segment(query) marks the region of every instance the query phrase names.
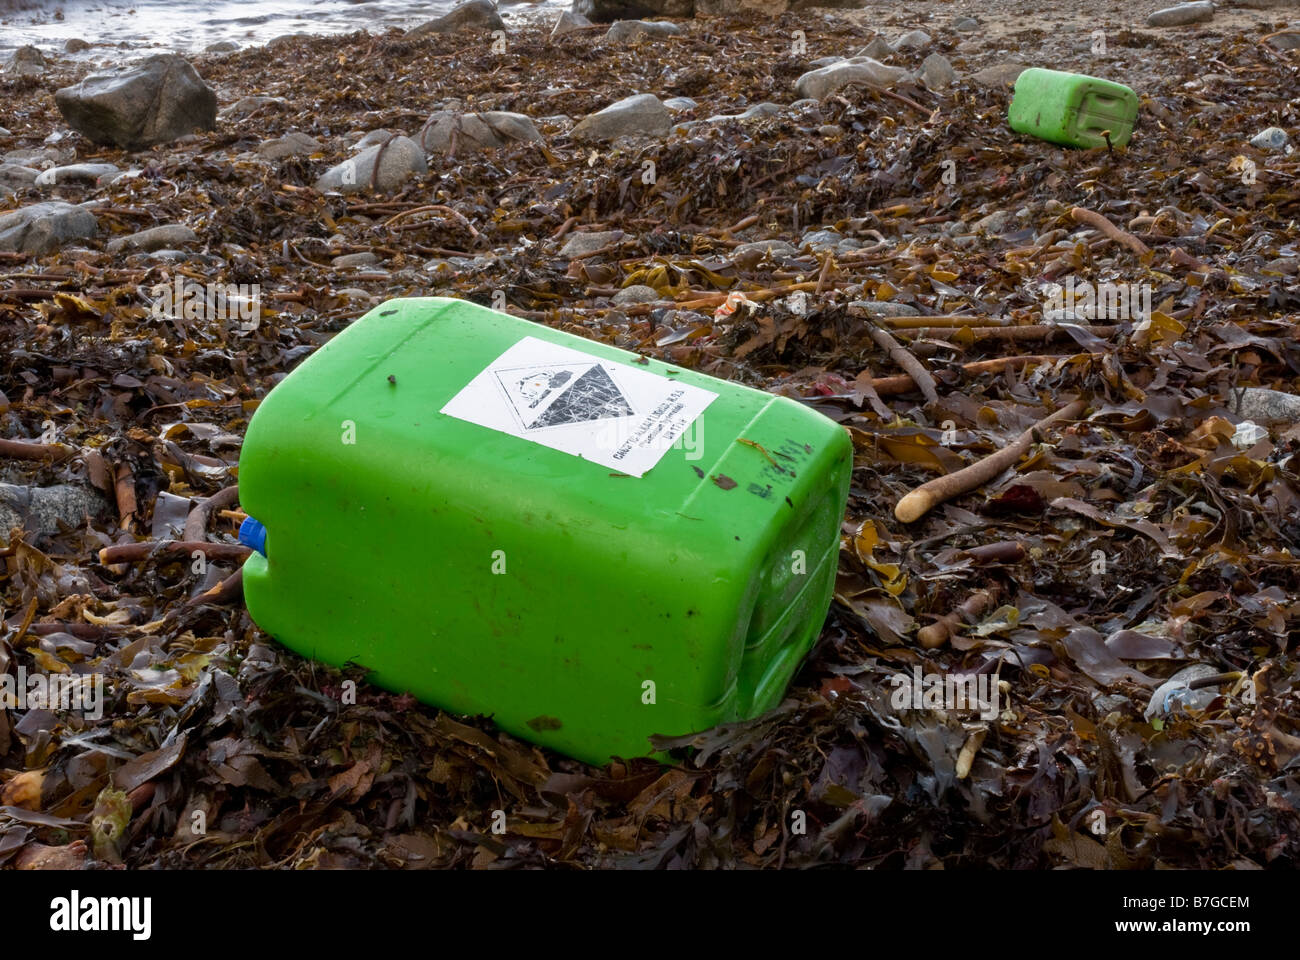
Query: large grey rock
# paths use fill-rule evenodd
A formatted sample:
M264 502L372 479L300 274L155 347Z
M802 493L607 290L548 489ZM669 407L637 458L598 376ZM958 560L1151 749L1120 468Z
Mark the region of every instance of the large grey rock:
M1159 10L1149 15L1147 19L1147 26L1154 27L1175 26L1207 21L1213 18L1214 12L1214 3L1210 0L1196 0L1196 2L1185 3Z
M323 144L314 138L302 132L294 131L282 137L266 141L258 146L257 151L260 156L267 160L278 160L297 155L309 155L323 149Z
M619 20L640 19L652 17L689 18L695 14L695 0L573 0L572 11L596 23L609 23Z
M606 42L625 42L636 39L669 37L684 34L685 30L681 26L668 22L656 22L637 20L616 21L609 29L604 38Z
M69 240L93 237L98 230L95 216L87 209L60 201L49 201L27 206L0 216L0 250L31 254L43 254Z
M531 118L522 114L500 111L461 114L450 111L441 111L431 116L419 133L419 144L427 153L444 153L451 149L453 138L457 149L480 150L495 149L517 141L533 142L543 139Z
M139 251L151 251L177 247L196 242L199 238L190 227L180 224L169 224L148 229L112 240L105 246L108 252L113 253L124 250Z
M83 183L95 185L109 182L122 172L115 165L99 163L83 163L52 167L43 171L35 178L34 186L49 187L69 183Z
M802 98L822 99L852 83L861 82L884 87L891 87L910 76L905 69L888 66L868 57L856 57L852 59L808 72L799 77L795 84L796 93Z
M961 32L973 32L979 29L980 24L978 20L972 17L966 16L958 16L952 23L952 29Z
M408 36L417 37L455 32L462 30L492 31L505 29L505 25L491 0L467 0L443 16L427 22L411 29L407 32Z
M374 146L330 169L316 181L315 188L321 191L336 191L344 193L368 191L372 184L380 192L392 191L413 176L428 173L424 151L411 139L399 136L392 139L386 146L382 144Z
M589 115L577 124L570 133L576 140L607 141L622 136L644 135L653 136L667 131L672 125L671 113L654 94L638 94L620 100L595 113Z
M919 72L919 77L922 83L931 91L938 91L948 87L956 80L956 74L950 62L942 54L934 53L926 57Z
M73 485L58 485L47 487L30 487L0 483L0 544L8 545L11 530L18 526L38 542L59 532L61 526L74 529L84 524L87 518L97 518L107 510L108 503L100 493L92 488Z
M131 150L168 142L196 131L213 129L216 120L217 98L188 61L176 54L151 56L140 63L110 69L90 75L75 85L56 90L55 100L65 120L72 128L97 144L112 145Z
M46 62L38 47L26 45L16 48L7 66L7 72L20 76L37 77L44 74L46 67Z

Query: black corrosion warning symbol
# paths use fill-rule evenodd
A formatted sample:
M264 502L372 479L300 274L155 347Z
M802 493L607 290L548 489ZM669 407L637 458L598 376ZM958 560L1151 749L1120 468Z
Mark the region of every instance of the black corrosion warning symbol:
M496 370L495 375L513 413L523 428L528 430L633 416L635 411L603 365L598 362L571 364L546 364Z

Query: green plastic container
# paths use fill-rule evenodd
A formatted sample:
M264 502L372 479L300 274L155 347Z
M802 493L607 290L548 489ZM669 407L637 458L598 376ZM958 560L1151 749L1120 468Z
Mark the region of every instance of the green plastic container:
M1133 90L1121 84L1089 76L1039 68L1028 68L1017 77L1007 119L1013 130L1058 144L1083 148L1106 147L1106 139L1100 134L1108 129L1111 146L1121 146L1129 143L1137 114L1139 100Z
M263 549L244 564L244 589L249 613L265 631L305 657L372 669L371 682L460 714L489 714L508 732L589 762L651 754L651 734L684 735L773 708L819 633L832 595L853 449L846 430L799 403L654 361L456 299L389 300L353 323L276 386L251 418L238 471L242 505L252 518L240 538Z

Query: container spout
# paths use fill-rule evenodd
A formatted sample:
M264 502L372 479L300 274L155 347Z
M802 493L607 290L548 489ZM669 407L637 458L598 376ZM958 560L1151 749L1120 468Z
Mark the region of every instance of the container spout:
M238 533L238 538L240 543L253 549L266 557L266 546L267 530L261 522L248 515L241 523Z

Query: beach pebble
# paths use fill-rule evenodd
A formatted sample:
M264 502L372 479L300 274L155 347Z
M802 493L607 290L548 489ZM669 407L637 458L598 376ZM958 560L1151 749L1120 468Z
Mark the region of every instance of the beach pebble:
M570 258L589 254L615 243L623 238L623 231L614 231L586 232L572 234L560 251L560 256Z
M48 201L23 207L0 216L0 251L34 254L43 254L70 240L94 237L98 228L94 215L85 208L60 201Z
M97 185L117 177L122 172L115 165L99 163L82 163L48 168L35 177L34 185L42 187L46 187L75 182Z
M854 82L864 82L885 87L891 87L909 76L908 71L901 68L887 66L869 57L857 57L852 60L839 63L802 74L795 83L795 91L799 96L821 100Z
M428 170L424 152L414 141L399 135L385 145L376 145L329 169L314 183L317 191L360 192L369 190L372 184L381 192L392 191L413 176L424 175ZM374 172L378 159L378 173ZM383 157L378 157L382 149Z
M969 80L979 87L1001 87L1012 86L1027 66L1017 62L1005 62L988 67L970 75Z
M923 49L931 43L931 36L923 30L916 29L903 34L893 44L893 50L918 50Z
M607 141L623 136L645 135L650 137L668 131L672 123L670 112L655 94L637 94L618 101L586 117L577 124L570 133L576 140Z
M277 160L296 155L308 155L324 150L323 144L314 138L306 134L294 131L287 134L282 137L266 141L258 146L257 151L259 155L268 160Z
M729 259L735 264L744 268L752 268L761 262L765 257L769 257L773 260L797 255L798 251L793 245L783 240L765 240L755 242L745 243L734 248L729 255Z
M584 16L571 10L564 10L553 27L550 37L553 40L559 37L593 25L591 20Z
M661 298L657 291L648 285L634 284L618 291L612 298L612 302L617 305L624 305L657 301Z
M604 38L605 42L626 42L637 39L669 37L681 35L686 32L682 26L668 22L657 22L638 20L621 20L614 23L609 29Z
M446 153L451 147L454 139L457 149L485 150L498 148L512 142L523 141L527 142L544 140L532 119L523 114L501 111L459 114L448 111L432 114L419 133L419 144L428 153Z
M1185 3L1159 10L1149 15L1146 22L1147 26L1152 27L1177 26L1212 20L1215 4L1210 0L1196 0L1196 2Z
M1231 392L1225 405L1234 413L1246 419L1263 423L1282 421L1293 423L1300 420L1300 396L1268 388L1249 387Z
M7 188L12 191L32 186L41 172L34 168L14 163L4 162L0 164L0 188Z
M941 54L933 53L926 57L922 64L919 74L920 81L929 89L933 91L945 89L955 81L956 74L949 60Z
M259 95L250 95L241 98L221 111L222 119L236 119L245 117L254 112L263 108L278 110L288 106L287 100L282 97Z
M99 492L90 487L67 484L44 487L20 486L0 482L0 544L8 545L10 531L15 527L23 528L37 542L58 533L61 526L74 529L83 525L88 517L96 518L108 510L108 502Z
M859 300L850 302L847 309L849 314L876 318L887 317L912 316L918 313L915 307L896 302Z
M878 60L888 56L894 52L894 48L881 36L877 35L864 47L858 52L857 56L862 57L866 57Z
M199 239L191 228L182 224L169 224L143 230L127 236L115 238L107 243L105 249L111 253L127 250L132 251L155 251L167 248L172 248L195 242Z
M335 268L346 269L371 266L380 262L380 258L372 252L365 251L333 257L332 264Z
M1257 148L1273 151L1281 151L1286 147L1289 140L1287 132L1281 128L1275 126L1266 128L1258 133L1249 141L1251 145Z

